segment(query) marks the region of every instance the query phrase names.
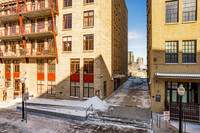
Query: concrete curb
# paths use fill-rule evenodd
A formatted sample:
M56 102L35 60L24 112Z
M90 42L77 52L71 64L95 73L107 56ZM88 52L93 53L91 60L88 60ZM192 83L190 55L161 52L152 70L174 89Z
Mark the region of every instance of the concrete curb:
M76 120L81 121L85 121L86 119L86 117L80 116L78 116L66 114L54 112L43 110L39 110L30 108L26 108L26 110L27 112L42 114L51 116L58 117L66 119ZM18 110L22 110L22 107L18 106L17 107Z

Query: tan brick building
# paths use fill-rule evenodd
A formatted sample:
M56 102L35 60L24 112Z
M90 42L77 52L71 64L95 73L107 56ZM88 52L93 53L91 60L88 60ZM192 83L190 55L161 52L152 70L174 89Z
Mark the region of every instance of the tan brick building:
M25 86L30 95L37 96L65 99L73 99L82 100L97 95L103 99L110 95L118 86L124 82L127 76L128 30L128 17L128 13L125 0L40 0L9 0L5 1L1 1L0 8L0 51L0 71L1 77L0 82L1 86L10 87L14 87L14 97L21 96L21 84L19 78L23 75L26 77ZM118 79L119 75L124 75L122 79Z
M184 113L187 114L188 113L187 119L198 120L200 116L199 117L200 92L200 49L199 45L200 43L200 1L198 0L147 0L147 18L148 51L148 73L149 85L151 93L152 105L152 112L161 112L164 110L171 110L171 117L177 117L178 109L179 97L177 93L177 89L182 83L187 91L183 97L184 109Z

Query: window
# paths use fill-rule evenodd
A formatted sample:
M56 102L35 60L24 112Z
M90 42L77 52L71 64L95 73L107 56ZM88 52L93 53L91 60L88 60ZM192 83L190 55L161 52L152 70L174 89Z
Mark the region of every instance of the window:
M42 80L38 80L37 83L37 92L40 94L44 94L46 90L45 89L44 84L45 86L45 82Z
M93 50L94 48L94 35L84 35L84 50Z
M6 24L4 25L5 29L5 36L9 35L8 34L8 24Z
M72 59L71 62L71 74L79 74L80 72L80 60L78 59Z
M84 74L93 74L94 72L94 60L92 59L84 59Z
M95 1L93 0L84 0L84 3L93 3Z
M64 7L67 7L72 6L72 0L64 0Z
M14 81L14 85L15 91L20 91L20 80L19 79L15 79Z
M14 72L20 72L20 65L18 64L20 64L19 60L14 60L13 62Z
M94 11L85 11L84 14L84 27L93 26L94 26Z
M37 42L37 55L41 55L44 49L44 39L38 39Z
M178 1L168 1L170 2L166 2L165 7L166 5L166 15L165 13L166 17L166 23L169 23L178 22Z
M47 39L48 43L48 48L55 48L55 45L54 38L49 38Z
M94 96L94 83L84 83L84 97L88 97L89 98Z
M9 60L5 60L5 72L11 72L11 61Z
M197 0L183 0L183 21L195 21L197 17Z
M37 72L40 73L44 73L44 60L40 59L41 60L37 60Z
M178 42L176 41L172 42L166 42L166 56L165 54L166 58L166 63L178 63Z
M70 87L70 96L79 97L80 95L80 82L71 82Z
M35 33L35 20L31 20L31 33Z
M11 87L11 79L5 79L5 87Z
M35 40L31 40L31 55L35 54L36 50L35 49Z
M107 94L107 88L106 90L107 83L108 82L104 81L104 96L108 95Z
M17 42L10 42L11 47L11 51L15 53L16 53L16 46Z
M5 42L4 44L4 48L5 52L8 52L8 42Z
M38 19L37 21L38 25L38 32L44 32L45 28L45 19L43 17L42 19Z
M16 33L16 23L11 23L10 26L10 33L11 35L15 35Z
M185 63L196 63L196 41L183 41L183 43L182 50L183 48L182 54L183 52L182 57L182 62Z
M72 37L70 36L66 37L63 37L63 51L71 51L72 49Z
M55 73L56 71L56 67L55 60L48 60L48 73Z
M54 95L56 94L55 86L56 82L54 81L48 81L48 89L47 94Z
M63 19L64 29L71 29L72 27L72 14L65 14L67 15L63 15Z

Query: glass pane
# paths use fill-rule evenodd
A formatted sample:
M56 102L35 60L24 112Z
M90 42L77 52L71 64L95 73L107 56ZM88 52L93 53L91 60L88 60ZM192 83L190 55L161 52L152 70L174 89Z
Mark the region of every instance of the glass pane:
M172 102L177 102L177 90L172 90Z

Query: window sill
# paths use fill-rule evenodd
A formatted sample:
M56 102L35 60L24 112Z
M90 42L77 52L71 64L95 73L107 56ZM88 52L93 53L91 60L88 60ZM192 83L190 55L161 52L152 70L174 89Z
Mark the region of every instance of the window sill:
M92 5L95 3L93 2L89 2L91 3L83 3L83 6Z
M71 9L72 7L73 6L69 6L67 7L63 7L63 9Z
M196 65L198 63L181 63L184 65Z
M83 29L87 29L94 28L94 26L86 26L88 27L83 27Z
M83 53L90 53L94 52L94 50L83 50Z
M73 29L71 28L67 29L62 29L62 31L71 31Z
M180 63L164 63L167 65L178 65Z
M72 51L62 51L62 53L72 53Z
M83 99L87 100L91 98L88 97L83 97Z
M178 22L175 22L171 23L165 23L165 25L178 25L180 23Z
M81 98L77 96L70 96L70 98L79 99Z
M195 21L188 21L182 22L182 24L186 24L193 23L197 23L196 19Z

